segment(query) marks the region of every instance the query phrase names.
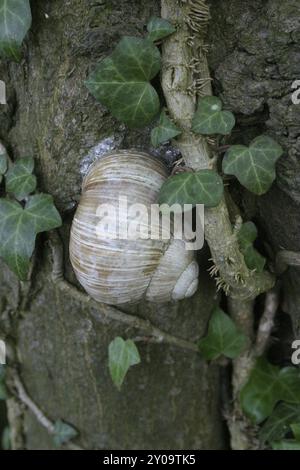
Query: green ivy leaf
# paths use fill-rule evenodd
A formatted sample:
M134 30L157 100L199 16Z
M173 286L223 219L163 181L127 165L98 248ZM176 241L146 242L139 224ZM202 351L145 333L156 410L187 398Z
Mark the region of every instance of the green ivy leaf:
M222 103L220 99L216 97L212 96L206 96L199 99L198 106L197 110L194 116L193 121L192 129L195 133L208 135L213 134L218 134L225 135L229 134L233 128L235 124L235 117L231 112L227 111L222 111Z
M258 234L256 226L253 222L245 222L238 233L238 239L241 251L243 253L247 267L251 270L255 270L260 273L263 272L266 261L266 259L254 248L253 243L256 239Z
M27 33L31 25L32 18L29 0L0 0L0 56L18 61L21 59L21 47L23 40Z
M120 42L110 57L105 59L99 63L96 69L91 75L86 83L87 87L94 96L104 105L108 107L113 116L125 123L131 127L142 127L150 123L159 111L160 105L158 94L149 82L156 76L160 69L161 65L161 59L159 49L155 47L151 41L145 39L124 37Z
M223 172L227 174L236 176L240 183L250 191L258 195L262 195L268 191L276 177L275 164L282 154L283 150L281 146L276 143L273 139L267 136L260 136L253 140L249 147L241 145L235 145L230 148L225 155L223 161Z
M275 450L290 450L288 451L295 450L300 450L300 442L290 439L292 440L284 440L276 442L272 442L272 449Z
M282 402L276 407L271 415L264 424L260 432L260 440L263 442L267 442L278 441L284 438L289 431L291 424L297 421L300 421L300 405L290 404Z
M132 340L125 340L120 337L116 337L109 345L109 368L111 377L116 387L120 390L126 375L130 367L139 364L141 361L139 353L137 348L135 344Z
M147 26L148 33L147 38L153 42L163 39L176 31L176 28L170 23L166 20L161 18L156 17L152 17L149 22Z
M292 425L290 426L295 438L299 443L300 441L300 424L298 423L294 424L290 424ZM299 414L297 419L300 421L300 417Z
M53 437L55 445L59 447L68 442L74 438L78 435L78 433L75 428L66 423L61 420L57 420L55 423L55 427Z
M22 280L26 280L29 268L30 259L34 250L36 235L41 232L47 231L61 226L61 218L55 207L51 196L44 194L37 194L39 195L30 196L24 208L19 203L5 199L0 199L0 255L10 268Z
M6 189L8 193L12 193L16 198L16 199L20 201L26 198L30 194L35 191L37 183L36 177L32 173L34 169L34 159L31 157L26 157L18 160L9 170L6 175Z
M165 111L162 111L159 121L158 126L153 129L151 133L151 141L152 145L156 147L161 144L168 141L181 134L181 130L176 127L175 125L166 114Z
M258 424L265 420L272 413L273 409L277 402L282 401L294 404L300 404L300 371L292 367L286 367L282 369L269 363L266 359L260 358L257 362L251 373L249 380L242 390L240 398L242 407L245 413L254 422Z
M238 330L235 324L228 315L227 315L219 308L216 307L209 322L208 333L206 337L200 340L199 347L201 353L206 360L213 360L223 355L232 359L240 355L247 345L248 340L246 336Z
M224 189L221 177L214 170L201 170L197 172L190 172L182 173L172 176L166 180L161 189L158 200L159 204L167 204L171 206L174 204L179 204L183 207L185 203L194 205L199 204L204 204L207 208L217 206L221 201Z

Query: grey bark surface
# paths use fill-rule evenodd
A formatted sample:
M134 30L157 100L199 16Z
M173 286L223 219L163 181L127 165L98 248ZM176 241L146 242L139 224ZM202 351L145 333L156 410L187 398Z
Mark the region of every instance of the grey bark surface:
M20 286L14 276L1 264L0 294L3 323L16 341L22 379L29 395L51 421L61 419L75 427L80 433L76 443L86 449L170 449L199 448L218 449L224 446L218 367L206 364L197 354L161 344L138 343L142 364L130 370L121 392L116 390L108 374L107 353L109 343L116 336L134 338L145 334L102 317L101 311L79 304L58 291L51 281L50 250L43 236L39 242L31 287L24 311L19 311L26 286ZM53 195L65 221L61 234L64 241L66 258L65 275L71 282L76 283L68 259L67 246L73 211L80 194L82 176L93 159L113 146L126 148L132 146L149 151L149 130L130 132L112 118L107 110L97 103L84 86L84 81L97 61L109 53L123 35L141 35L148 17L159 12L159 1L121 1L93 2L86 0L32 2L33 25L26 44L22 64L0 64L8 86L8 106L0 110L0 135L14 156L34 155L40 189ZM192 300L171 305L154 306L143 304L130 309L166 331L192 341L204 335L210 313L217 300L214 285L203 267L199 292ZM53 449L52 437L38 423L30 411L22 408L22 417L15 409L15 402L10 402L11 423L17 430L13 445L34 449ZM18 423L13 422L18 415Z
M248 145L252 138L262 133L266 133L276 139L283 147L285 151L277 166L277 179L271 190L263 197L255 198L244 192L241 195L241 186L236 187L238 198L242 199L247 217L256 219L266 246L271 246L274 256L282 249L300 252L300 142L299 138L300 120L300 106L292 103L292 83L300 78L300 3L296 0L281 1L277 0L254 0L250 2L242 0L217 0L212 3L212 19L210 31L210 41L212 45L210 56L210 64L215 80L215 89L227 105L238 117L238 129L233 135L233 140ZM293 319L295 335L300 335L300 268L292 267L282 276L284 299L282 307Z
M102 318L101 312L86 307L61 294L50 281L50 251L42 236L38 245L33 279L25 312L19 312L24 290L5 266L1 264L0 279L0 307L2 323L16 340L22 378L29 394L50 419L62 419L76 427L80 434L78 444L87 449L98 448L196 448L217 449L226 446L221 416L219 369L203 363L197 355L163 345L138 343L143 363L131 370L120 394L112 385L107 368L107 346L115 336L137 337L139 332ZM149 129L129 132L90 96L84 85L84 80L97 61L109 53L123 34L141 35L148 18L153 14L159 14L159 0L100 1L74 0L68 2L40 0L32 3L33 26L26 42L24 59L20 65L0 63L0 74L8 85L8 106L0 107L0 136L15 156L34 155L40 189L52 194L65 220L61 232L66 248L74 208L79 196L82 176L90 161L111 146L128 148L132 146L154 152L149 146ZM258 200L241 191L240 186L233 184L233 192L250 220L254 217L263 233L265 242L271 244L275 253L278 249L300 250L299 221L300 187L299 176L299 129L300 107L291 103L291 83L300 78L299 37L299 0L283 2L279 0L215 0L210 2L212 18L208 40L210 44L209 63L214 79L214 91L238 117L238 125L232 140L248 144L251 139L265 131L277 139L284 147L285 155L278 164L278 181L269 194ZM155 307L143 304L135 309L136 313L169 332L190 340L195 340L204 334L211 309L217 302L214 286L206 274L205 254L200 254L203 265L199 293L190 301ZM52 439L29 412L21 408L21 413L11 405L10 417L18 417L16 445L21 446L21 433L26 448L53 448ZM300 274L296 267L285 273L285 308L294 318L295 329L299 332L300 316ZM65 275L71 282L75 282L66 251Z

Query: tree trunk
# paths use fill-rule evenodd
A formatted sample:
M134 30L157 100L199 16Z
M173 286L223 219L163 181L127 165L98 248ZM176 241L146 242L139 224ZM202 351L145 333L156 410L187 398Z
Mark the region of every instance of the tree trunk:
M212 18L210 32L210 41L212 45L210 64L214 74L216 91L232 111L238 115L238 129L233 139L247 145L252 138L262 133L267 133L273 137L281 144L285 151L277 166L277 179L271 190L265 196L258 198L250 197L248 192L243 194L244 208L249 219L255 219L260 227L265 248L271 247L274 259L279 250L290 250L296 252L300 252L300 177L300 162L299 158L300 146L299 134L300 106L292 103L293 82L300 79L300 6L297 0L282 1L278 0L254 0L250 2L242 0L225 1L217 0L212 3ZM282 275L284 300L281 308L292 317L295 335L300 335L300 268L293 266ZM235 190L240 192L240 186Z
M85 449L218 449L226 447L227 441L221 414L219 368L203 362L197 354L163 344L138 343L143 363L131 369L120 393L115 389L108 374L107 347L116 335L131 338L142 336L143 332L104 318L100 311L87 306L59 292L51 280L50 250L43 236L37 248L31 286L21 285L5 266L1 264L0 281L0 308L2 324L16 342L21 376L29 395L51 420L62 419L80 431L76 443ZM65 275L70 282L76 283L69 261L67 249L70 225L80 193L82 177L91 161L108 149L133 147L154 152L149 143L149 130L130 131L114 119L87 91L83 82L97 61L109 54L122 35L142 35L148 17L160 14L159 0L105 0L97 2L86 0L32 2L33 25L25 46L25 54L21 64L0 64L0 76L7 84L8 106L0 106L0 136L14 157L31 155L35 157L39 189L52 194L65 222L60 232L65 246ZM267 132L278 140L287 152L278 165L279 179L269 194L257 200L233 184L233 192L250 220L255 218L275 252L282 248L298 251L300 247L298 214L300 195L298 168L300 107L291 103L291 83L300 78L299 59L299 2L274 0L215 0L210 2L212 18L209 35L209 60L214 79L214 91L238 117L238 125L232 140L247 143L257 135ZM151 321L165 331L193 341L204 335L211 310L218 301L214 285L206 273L208 253L201 253L202 268L199 292L193 299L175 304L154 306L144 303L135 308L136 314ZM54 448L51 437L28 410L12 398L8 403L14 448L41 449ZM300 272L294 268L286 274L285 308L293 317L299 333Z
M79 433L78 444L85 449L154 449L221 448L225 445L220 403L219 368L206 363L195 353L162 344L137 343L143 363L130 371L120 393L114 386L108 374L108 345L115 336L134 338L145 333L107 319L96 309L83 305L59 292L51 280L50 250L43 238L37 250L31 286L21 289L13 275L2 264L0 293L3 307L2 315L16 341L22 380L29 395L51 421L61 419L75 427ZM111 148L140 148L150 151L149 130L130 132L113 118L89 93L83 83L99 58L109 54L122 35L141 35L145 24L151 15L159 13L159 2L138 0L92 2L88 0L74 0L67 2L60 0L44 1L32 2L33 22L22 64L9 64L7 76L9 106L3 108L1 137L15 156L34 155L40 189L53 195L64 220L61 232L65 247L65 275L72 283L76 283L68 258L68 242L70 225L81 188L82 176L93 159ZM155 306L143 303L134 309L136 314L151 321L161 329L193 341L204 335L209 314L217 301L214 285L203 268L199 293L191 301ZM14 399L8 402L14 448L41 449L53 448L52 438L27 409L18 410ZM25 288L27 298L25 311L20 311Z

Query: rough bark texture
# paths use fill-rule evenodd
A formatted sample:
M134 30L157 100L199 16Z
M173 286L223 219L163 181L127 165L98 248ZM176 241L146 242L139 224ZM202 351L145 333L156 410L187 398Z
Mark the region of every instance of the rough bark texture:
M250 2L239 0L226 1L218 0L212 2L212 19L210 33L211 50L210 63L215 79L215 89L232 111L238 115L239 128L234 138L247 144L256 135L265 132L272 136L283 146L285 153L277 165L278 174L277 181L270 192L258 199L250 198L248 194L244 194L244 205L249 218L256 217L263 232L265 242L271 245L275 254L282 249L296 251L300 251L300 221L299 217L300 205L299 155L300 149L299 131L300 113L300 106L292 103L292 83L300 78L300 6L297 0L282 1L278 0L254 0ZM300 335L300 268L290 268L283 276L285 301L283 306L285 311L292 316L296 334Z
M101 312L79 304L57 291L50 280L50 250L41 239L26 310L20 317L20 304L22 293L16 280L5 267L1 266L0 297L2 301L3 319L19 319L13 322L13 334L16 338L22 378L29 394L52 421L59 418L73 425L81 433L78 442L84 449L105 448L125 449L146 448L150 449L219 448L224 446L220 401L219 368L205 364L197 354L162 345L138 343L143 363L131 370L120 394L115 388L108 375L107 358L108 343L117 335L132 338L145 334L101 318ZM27 42L24 60L20 65L10 64L5 79L9 86L9 106L1 111L1 136L15 156L35 155L40 189L52 194L64 218L64 227L61 232L66 248L66 276L75 283L67 255L68 235L75 202L79 198L82 174L94 157L112 146L149 149L149 129L141 132L129 132L108 113L88 92L83 82L98 59L109 53L123 34L140 35L148 18L153 14L159 14L159 1L121 1L93 2L86 0L32 2L33 26ZM169 332L194 341L204 334L210 312L217 299L213 283L209 280L204 267L199 294L190 301L171 305L152 306L143 304L133 310L139 315L152 320L154 324ZM23 421L24 444L28 449L52 448L52 439L30 412L25 411Z
M49 251L42 238L39 243L32 285L26 311L20 316L20 302L23 291L13 275L2 264L0 275L0 307L2 324L8 329L12 323L12 334L17 341L22 377L30 395L51 419L64 419L80 431L79 444L85 448L220 448L225 445L221 417L219 375L217 367L208 367L194 354L166 346L139 343L143 364L131 370L121 393L117 392L108 377L107 362L107 345L117 335L136 337L140 332L126 329L121 325L101 319L100 312L85 307L57 292L50 279ZM109 53L123 34L140 35L148 18L153 14L159 14L159 0L98 1L82 0L32 2L33 26L26 43L24 59L20 65L0 63L0 76L8 85L8 106L0 107L0 136L16 156L35 155L40 188L52 194L64 217L63 238L66 246L75 202L79 197L82 175L88 163L106 148L133 146L149 150L149 130L130 132L112 119L109 113L90 96L83 83L96 61ZM300 108L291 103L291 83L300 78L299 35L299 0L284 2L277 0L213 0L211 4L212 19L209 37L210 45L209 60L214 79L214 90L238 116L238 127L232 139L247 142L265 130L284 146L286 153L278 164L279 178L272 191L258 202L247 194L240 195L240 187L236 185L239 201L243 198L245 211L249 218L256 217L265 231L265 239L276 251L282 248L300 251L299 220L300 183L299 178L299 126ZM137 313L170 332L194 340L204 333L211 308L216 302L214 287L203 270L199 292L192 301L154 308L147 305L137 307ZM51 439L28 411L17 420L18 412L11 403L10 416L15 418L15 428L19 433L15 441L21 444L19 424L23 424L24 444L27 448L53 448ZM285 308L292 314L299 332L300 273L294 268L286 274ZM66 274L70 281L75 281L66 255Z

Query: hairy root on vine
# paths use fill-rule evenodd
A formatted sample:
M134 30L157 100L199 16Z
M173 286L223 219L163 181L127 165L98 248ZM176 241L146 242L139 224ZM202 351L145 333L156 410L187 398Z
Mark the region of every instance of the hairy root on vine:
M187 14L186 22L189 26L191 30L200 35L205 34L210 18L210 14L208 5L202 0L188 0L189 10Z

